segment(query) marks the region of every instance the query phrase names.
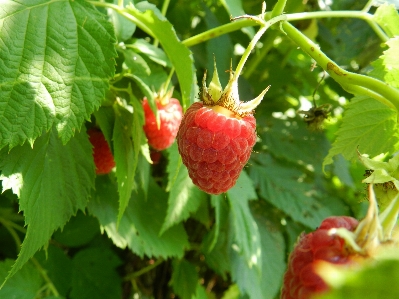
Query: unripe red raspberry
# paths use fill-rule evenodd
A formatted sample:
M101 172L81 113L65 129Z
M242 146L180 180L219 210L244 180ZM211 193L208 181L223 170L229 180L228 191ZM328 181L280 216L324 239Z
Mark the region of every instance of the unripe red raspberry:
M281 299L309 299L314 294L323 292L328 290L328 286L318 274L315 269L318 263L322 261L334 264L348 265L356 262L358 254L354 253L345 246L345 241L338 236L329 234L329 230L333 228L345 228L350 231L354 231L358 225L358 221L352 217L344 216L334 216L325 219L321 224L320 227L313 232L301 235L293 251L290 255L287 270L284 277L283 285L281 295Z
M179 153L182 157L183 164L187 167L189 175L195 185L205 192L212 194L219 194L225 192L234 186L243 168L249 159L256 140L256 120L252 114L254 109L261 101L268 88L263 91L259 96L250 102L244 103L239 100L237 83L238 77L230 70L231 76L226 88L222 91L215 66L213 78L208 89L205 83L207 75L204 75L201 97L201 102L194 103L186 112L181 123L177 137Z
M115 166L115 162L112 154L108 144L103 134L100 130L91 127L88 131L90 141L93 146L93 155L94 161L96 168L96 174L108 174Z
M168 148L174 142L183 115L182 108L178 100L174 98L156 98L156 103L158 110L160 125L158 129L155 113L151 109L146 98L145 97L142 103L145 115L145 124L143 128L148 140L149 145L158 151Z

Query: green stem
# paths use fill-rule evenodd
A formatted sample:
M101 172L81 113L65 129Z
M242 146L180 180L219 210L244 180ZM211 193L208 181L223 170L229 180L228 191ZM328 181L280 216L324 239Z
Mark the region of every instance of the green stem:
M21 245L21 241L18 235L13 226L14 226L14 223L5 219L1 217L0 218L0 223L5 227L12 237L13 238L16 245L16 251L19 252Z
M367 12L368 12L373 4L373 2L376 0L369 0L366 4L362 10L362 11Z
M47 271L44 269L42 267L38 261L33 257L31 260L45 281L47 286L55 297L59 297L60 296L57 290L52 281L47 274Z
M268 21L263 23L261 27L257 33L255 35L242 55L234 73L234 75L237 79L239 77L242 71L247 59L259 40L269 27L273 25L278 22L280 22L286 20L285 15L281 15L271 19ZM257 20L259 19L255 19L255 21Z
M360 19L366 21L371 28L372 28L382 41L386 42L389 38L373 19L373 15L368 13L364 11L318 11L316 12L308 12L288 14L286 15L289 22L294 21L305 20L309 19L330 18L353 18Z
M269 33L268 34L263 42L263 46L254 58L253 58L247 63L245 72L242 76L247 79L250 78L253 73L257 68L260 63L261 63L272 48L274 47L273 42L276 37L277 37L278 33L277 31L273 31Z
M386 42L389 38L379 26L373 21L373 15L363 11L318 11L316 12L308 12L300 13L286 14L287 21L294 21L323 18L357 18L366 21L370 27L374 30L377 35L382 41ZM206 31L182 41L182 43L189 47L199 44L216 37L235 31L242 29L244 27L259 25L257 22L251 19L247 19L229 23ZM269 12L265 14L265 20L271 19L273 13Z
M124 277L124 280L127 281L134 279L150 271L155 268L163 262L165 261L161 258L160 258L153 263L135 272L131 273Z
M272 18L283 14L285 6L286 6L286 0L278 0L278 1L274 7L272 11Z
M239 20L234 22L228 23L206 31L182 41L182 43L188 47L190 47L199 44L216 37L232 32L239 30L245 27L257 25L258 24L254 21L249 19L242 19L244 20Z
M336 81L345 89L351 91L362 91L371 96L377 100L382 102L387 105L394 108L399 112L399 90L396 89L377 79L363 75L352 73L345 70L339 67L318 48L319 47L288 22L283 22L282 28L289 38L291 38L297 45L317 62L323 69L327 71L332 78ZM356 88L359 86L363 88ZM384 97L387 100L383 100Z
M139 20L129 13L130 10L129 7L124 8L117 5L115 5L111 3L92 1L88 1L88 3L90 3L95 6L113 9L114 10L132 22L136 24L136 25L150 36L154 38L156 38L151 30L144 24Z

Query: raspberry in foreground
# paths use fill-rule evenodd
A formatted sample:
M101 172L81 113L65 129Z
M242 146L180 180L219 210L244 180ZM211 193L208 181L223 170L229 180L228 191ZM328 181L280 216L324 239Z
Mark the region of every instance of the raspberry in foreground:
M158 127L155 114L150 107L147 99L145 98L142 103L145 116L145 124L143 128L148 140L149 145L155 149L160 151L165 149L172 145L176 137L179 126L183 116L182 108L178 100L174 98L170 98L168 95L164 98L155 98L159 116L159 129Z
M285 273L281 295L281 299L309 299L314 294L324 292L328 290L328 286L316 272L315 269L317 264L322 261L334 264L349 265L355 261L357 254L353 253L345 246L345 241L338 236L329 234L329 230L333 228L345 228L350 231L354 231L358 225L358 221L352 217L344 216L336 216L327 218L321 223L320 227L313 232L301 235L294 249L289 258L287 271Z
M183 161L194 184L204 191L211 194L219 194L227 191L234 186L243 168L249 160L253 147L256 141L256 121L252 113L254 109L261 101L268 88L263 91L259 96L250 102L244 103L239 100L238 92L237 77L230 71L231 76L226 88L222 91L215 65L213 78L208 89L205 84L206 75L204 75L201 97L201 102L197 102L191 105L184 115L177 135L178 149Z
M96 174L106 174L110 173L115 166L115 162L112 154L108 144L103 134L100 130L92 128L88 130L89 138L90 141L93 146L93 155L94 161L96 168Z

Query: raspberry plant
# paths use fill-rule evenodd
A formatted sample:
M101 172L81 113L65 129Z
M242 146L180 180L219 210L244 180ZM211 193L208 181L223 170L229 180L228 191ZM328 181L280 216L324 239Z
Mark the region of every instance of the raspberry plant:
M395 247L397 218L399 211L397 152L399 148L398 120L399 98L399 75L397 54L399 50L399 15L394 1L295 1L291 0L249 1L164 1L6 0L0 4L0 176L2 192L0 196L0 298L179 298L183 299L224 298L279 298L290 252L300 234L312 232L329 216L350 216L367 225L380 227L381 237ZM144 97L157 119L159 115L154 91L174 89L172 97L178 99L185 113L209 89L212 100L217 99L218 86L229 86L230 78L235 78L234 92L243 104L235 103L247 112L253 108L244 105L252 99L260 99L253 115L256 125L256 143L239 165L235 183L220 192L201 191L193 182L179 152L177 141L161 152L156 164L151 164L154 153L145 136ZM396 280L399 276L397 250L379 252L380 258L351 272L329 265L330 276L322 276L330 291L321 298L366 298L395 297L399 292ZM97 175L87 129L100 128L112 151L115 167L109 174ZM321 107L331 107L320 131L309 131L310 113ZM374 186L378 208L369 222L366 186ZM213 70L215 60L220 83L202 81L205 73ZM340 230L340 237L350 242L353 234ZM262 102L259 97L271 85Z

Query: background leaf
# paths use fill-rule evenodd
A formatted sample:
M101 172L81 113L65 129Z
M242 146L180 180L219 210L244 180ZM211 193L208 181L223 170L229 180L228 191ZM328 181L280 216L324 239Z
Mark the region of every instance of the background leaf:
M7 284L2 288L0 290L0 294L1 298L11 298L30 299L35 297L38 289L42 286L43 280L39 272L32 263L26 263L16 275L9 279ZM0 262L0 278L3 282L8 275L8 271L15 261L8 259Z
M120 286L122 282L121 278L116 271L116 267L120 265L121 261L116 254L109 249L105 248L88 248L78 252L73 258L72 262L73 266L72 273L72 289L70 295L71 299L84 299L101 298L108 299L121 298L122 295Z
M193 184L190 178L186 167L180 167L175 182L172 186L169 193L168 200L168 207L167 214L162 227L161 232L162 233L173 225L185 220L189 217L189 215L197 210L201 203L201 202L206 200L206 194L200 190Z
M399 16L397 11L394 5L382 4L384 5L379 6L373 16L373 19L382 27L389 37L399 36L399 30L398 26L399 22Z
M113 76L116 53L114 49L115 40L112 26L101 14L85 1L60 1L54 2L29 0L21 4L12 1L2 6L0 11L1 29L0 33L2 37L0 47L8 50L0 52L0 149L7 145L11 148L26 141L33 142L44 130L48 131L55 124L58 133L64 144L80 129L84 120L89 118L90 114L99 107L108 86L108 80Z
M199 277L197 272L195 266L185 260L176 261L176 259L173 263L173 271L171 280L171 284L175 292L180 298L185 299L191 299L196 293L197 286Z
M160 42L164 50L175 69L179 82L181 92L183 99L183 107L186 109L193 102L195 89L194 87L195 75L191 52L181 43L180 43L172 26L166 19L160 19L157 12L156 14L153 10L147 10L143 12L133 6L129 6L129 11L133 16L143 23Z
M256 194L253 188L251 181L243 170L235 186L231 189L227 191L229 201L231 209L231 224L234 230L234 240L237 244L234 244L234 249L241 254L250 268L254 267L260 272L262 266L261 261L260 238L258 228L253 218L248 206L248 201L256 198Z
M26 235L18 258L10 273L9 277L15 274L30 257L46 243L57 228L64 226L71 216L75 214L79 209L83 210L86 206L89 195L94 185L94 165L91 150L91 145L85 132L78 133L64 146L59 138L54 128L50 133L44 135L37 139L32 150L27 144L15 148L7 154L4 149L0 157L0 168L2 172L3 188L11 190L20 197L20 209L24 212L25 222L28 226Z
M324 161L324 165L332 163L334 155L342 154L347 160L353 160L357 155L357 148L361 153L366 153L373 157L380 154L395 150L398 146L399 137L397 123L397 113L392 109L369 97L360 96L352 99L351 103L347 105L347 110L343 117L341 128L337 132L337 138L334 142L327 156Z
M142 257L146 255L150 257L168 257L172 256L179 257L183 257L184 249L188 247L187 235L182 225L178 225L174 226L160 235L161 228L166 215L167 203L167 195L151 180L149 186L147 199L142 190L138 189L138 192L133 192L133 197L120 221L118 230L116 224L118 205L116 187L110 182L108 178L103 176L96 179L96 192L93 197L88 206L90 213L98 218L101 225L113 241L115 245L121 248L129 247L133 252Z

